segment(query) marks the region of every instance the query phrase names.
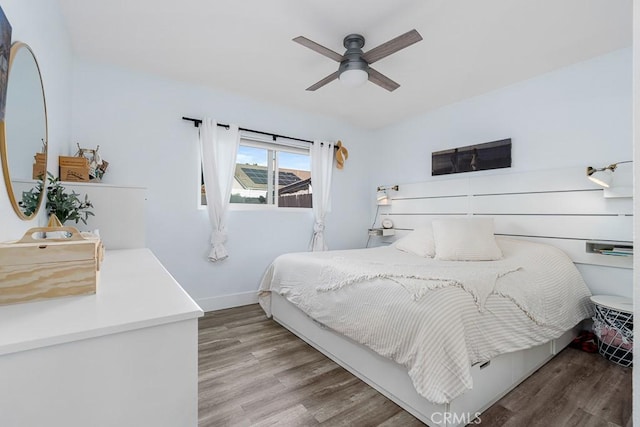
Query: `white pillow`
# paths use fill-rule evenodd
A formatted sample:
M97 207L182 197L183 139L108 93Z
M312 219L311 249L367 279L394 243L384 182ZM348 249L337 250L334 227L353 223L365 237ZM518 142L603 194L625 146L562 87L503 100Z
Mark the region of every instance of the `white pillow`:
M419 256L426 257L433 257L435 253L435 247L433 233L431 226L425 226L423 227L418 227L404 237L400 239L394 244L395 248L405 252L412 253Z
M455 219L433 220L432 225L436 251L435 260L469 261L497 260L502 258L502 253L495 240L494 231L494 223L492 218L474 218L472 219Z

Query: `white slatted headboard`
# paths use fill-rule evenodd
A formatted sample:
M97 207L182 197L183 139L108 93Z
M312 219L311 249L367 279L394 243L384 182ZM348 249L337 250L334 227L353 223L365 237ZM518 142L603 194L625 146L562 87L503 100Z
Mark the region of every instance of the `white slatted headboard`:
M387 216L393 220L397 239L414 228L435 218L446 216L489 216L494 218L497 234L547 243L562 249L574 260L593 293L632 296L632 257L615 257L586 252L586 241L598 240L632 242L633 207L631 198L607 199L603 198L603 189L586 179L585 168L569 168L528 172L491 174L467 173L421 183L400 184L398 192L391 192L392 205L380 207L380 217Z

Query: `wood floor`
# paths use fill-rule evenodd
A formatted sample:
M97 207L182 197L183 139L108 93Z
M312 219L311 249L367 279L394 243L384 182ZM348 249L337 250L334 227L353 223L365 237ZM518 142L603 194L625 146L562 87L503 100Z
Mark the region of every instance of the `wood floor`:
M392 402L264 315L258 304L208 313L199 322L199 427L222 426L419 426L424 425ZM619 367L596 354L590 354L572 349L565 349L549 363L481 415L478 426L539 426L624 427L631 426L631 369Z

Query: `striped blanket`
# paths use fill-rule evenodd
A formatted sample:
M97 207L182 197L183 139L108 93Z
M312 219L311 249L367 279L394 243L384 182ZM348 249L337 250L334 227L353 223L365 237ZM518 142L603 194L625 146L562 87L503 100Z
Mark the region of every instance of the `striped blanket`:
M559 250L550 246L511 239L497 238L505 258L498 261L468 262L438 261L405 253L390 247L359 250L288 254L278 257L266 272L260 287L260 304L270 316L270 292L277 292L312 318L332 329L370 348L379 354L405 366L418 393L434 403L447 403L473 387L470 365L484 362L500 354L529 348L556 338L585 318L590 317L589 291L579 273L569 258ZM484 272L484 279L472 283L467 279L477 272Z

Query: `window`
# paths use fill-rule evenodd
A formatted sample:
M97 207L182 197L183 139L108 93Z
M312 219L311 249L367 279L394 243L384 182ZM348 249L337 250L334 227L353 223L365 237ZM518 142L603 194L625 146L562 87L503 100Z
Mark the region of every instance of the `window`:
M242 137L238 151L234 178L230 200L232 204L259 205L281 207L308 208L312 207L310 163L309 147L306 143L298 144L268 142L257 139ZM206 195L204 183L202 178L202 204L206 206Z

